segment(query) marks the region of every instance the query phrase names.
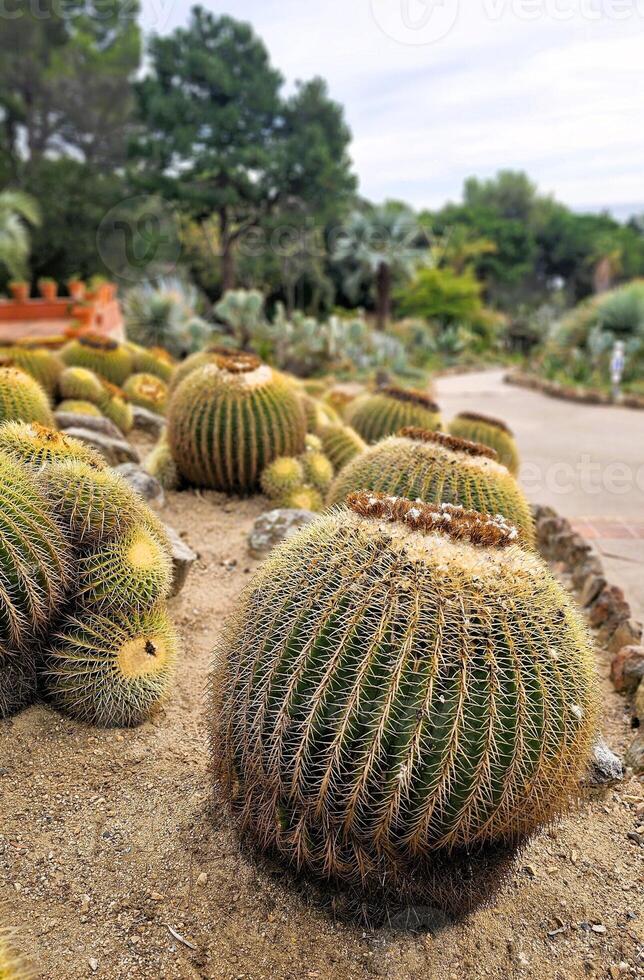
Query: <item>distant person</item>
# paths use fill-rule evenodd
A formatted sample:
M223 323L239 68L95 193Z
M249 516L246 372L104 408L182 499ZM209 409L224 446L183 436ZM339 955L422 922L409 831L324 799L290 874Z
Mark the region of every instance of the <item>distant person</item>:
M621 385L625 364L625 356L624 343L620 341L616 341L614 345L610 363L611 378L612 384L612 395L615 400L619 399Z

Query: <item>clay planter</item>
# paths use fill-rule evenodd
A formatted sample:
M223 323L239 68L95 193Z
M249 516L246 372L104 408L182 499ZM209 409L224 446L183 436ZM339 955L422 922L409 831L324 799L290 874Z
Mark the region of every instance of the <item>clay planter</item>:
M29 283L21 281L17 281L9 283L9 288L15 302L20 303L24 303L28 302L30 289Z
M79 279L72 279L67 282L67 287L71 298L78 302L82 301L85 295L85 283Z
M50 302L56 300L58 292L58 288L57 284L54 280L42 279L38 283L38 289L43 299Z
M81 305L73 307L72 314L78 325L78 332L81 332L92 325L94 318L94 309L92 305Z

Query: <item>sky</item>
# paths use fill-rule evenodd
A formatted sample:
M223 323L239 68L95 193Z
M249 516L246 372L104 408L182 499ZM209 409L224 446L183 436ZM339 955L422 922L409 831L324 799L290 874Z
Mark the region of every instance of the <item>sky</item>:
M377 202L390 198L406 200L416 208L437 208L448 200L459 200L466 176L490 177L501 168L524 169L542 190L578 210L607 208L620 218L644 209L644 0L316 0L202 0L202 5L216 14L226 13L252 23L291 88L296 80L320 75L328 81L331 96L342 103L353 137L350 151L362 195ZM188 22L191 0L142 0L144 30L165 33Z

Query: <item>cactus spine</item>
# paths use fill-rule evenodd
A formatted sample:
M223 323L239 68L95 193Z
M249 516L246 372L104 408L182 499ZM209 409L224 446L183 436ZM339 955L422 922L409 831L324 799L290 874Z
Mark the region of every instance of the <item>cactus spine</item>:
M62 372L59 379L59 391L63 399L68 399L88 401L99 406L101 402L105 397L105 390L101 381L93 371L82 367L67 367Z
M183 380L172 396L168 413L168 438L179 473L192 484L231 492L249 492L257 487L261 473L272 460L280 456L298 454L304 448L305 424L299 400L291 385L280 375L250 354L218 355L217 366L207 365L192 372Z
M301 458L304 471L305 483L309 484L321 493L325 494L333 480L334 472L333 466L328 458L324 453L318 451L310 450L303 454Z
M496 459L496 453L488 447L443 434L410 427L403 429L399 435L390 437L371 447L348 463L336 478L328 494L328 504L342 503L350 492L365 489L435 504L446 502L489 514L500 514L518 527L521 540L527 547L534 547L535 541L533 521L529 504L516 480Z
M130 348L133 358L133 367L135 372L152 374L159 378L167 385L171 379L175 366L174 359L163 347L146 348L132 344Z
M145 472L157 479L165 491L173 491L178 489L181 482L167 438L167 434L164 431L153 448L145 458L143 466Z
M87 334L71 341L61 350L60 357L67 366L75 366L87 368L107 381L120 386L133 371L133 358L131 353L124 344L97 334Z
M504 464L513 475L517 475L520 463L518 449L513 434L504 422L497 419L475 413L464 412L456 416L449 424L449 433L457 437L481 443L495 450L498 455L500 462Z
M98 470L105 468L105 461L99 453L79 440L51 428L35 423L8 422L0 427L0 452L5 453L35 469L40 469L51 462L65 460L73 460L84 463Z
M33 703L36 693L36 671L33 651L27 650L19 653L6 651L0 654L0 719L9 717ZM0 980L3 975L0 968Z
M120 614L105 616L93 611L80 610L66 621L62 630L57 634L47 659L48 670L45 676L49 695L54 704L69 714L83 721L105 727L138 725L163 703L168 694L173 678L178 646L177 636L162 605L141 614L125 610Z
M42 387L50 398L54 397L62 367L61 363L56 354L44 348L40 348L23 342L10 347L0 349L0 360L6 359L13 365L33 377Z
M9 366L0 367L0 423L7 421L16 420L28 422L36 422L53 427L55 423L47 394L34 378L20 369Z
M104 394L99 406L103 414L112 421L125 434L129 433L133 426L133 411L126 395L120 388L108 382L104 382Z
M261 476L261 489L268 498L275 500L280 499L304 483L304 469L300 460L294 457L278 457L264 470Z
M375 394L367 395L357 399L348 406L346 413L347 421L361 436L367 443L374 443L406 426L416 426L428 430L438 430L441 424L440 411L435 402L425 393L414 389L404 389L393 386L387 386L379 389Z
M352 459L367 449L367 445L360 435L351 427L347 425L339 424L326 426L320 431L320 437L324 453L330 460L337 473Z
M110 468L97 470L81 460L68 459L55 462L48 466L46 476L47 494L57 515L73 541L82 548L92 548L98 544L107 542L124 533L134 524L141 523L147 510L143 505L141 499L125 480Z
M136 524L126 532L79 558L77 566L78 579L75 599L82 605L104 615L134 611L142 614L167 596L172 578L172 563L165 542L160 540L147 526Z
M89 401L73 399L66 399L59 403L56 409L57 413L67 413L85 415L89 415L95 417L102 417L102 413L96 404Z
M455 873L472 849L513 845L564 810L574 794L594 738L597 707L593 658L586 631L565 592L539 557L514 545L515 531L505 521L446 506L431 506L364 493L352 495L349 507L324 515L279 546L257 572L224 634L214 684L212 723L213 764L224 793L245 834L299 866L350 885L368 895L386 888L437 904L466 907L471 897L467 881Z

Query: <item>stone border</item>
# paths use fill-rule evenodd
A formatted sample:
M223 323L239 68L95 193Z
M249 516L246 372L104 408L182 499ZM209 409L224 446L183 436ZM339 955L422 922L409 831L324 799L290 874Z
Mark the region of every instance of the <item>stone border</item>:
M553 565L556 572L565 573L570 579L572 589L594 633L597 645L611 655L610 677L616 691L633 700L633 727L637 730L634 740L627 751L626 761L638 775L644 774L644 652L642 624L633 619L630 606L621 588L607 581L601 560L587 540L573 529L569 520L562 517L551 507L537 505L532 508L536 526L537 546L543 558Z
M520 371L512 371L503 376L506 383L538 391L545 395L579 403L599 405L611 405L635 409L644 410L644 396L626 394L621 396L619 400L615 401L610 394L593 389L569 386L542 378L537 375Z

